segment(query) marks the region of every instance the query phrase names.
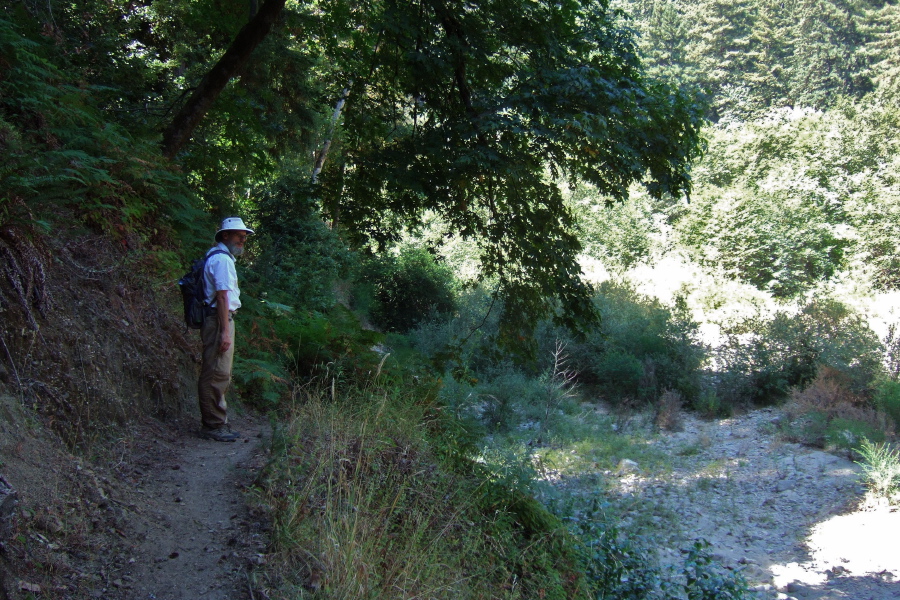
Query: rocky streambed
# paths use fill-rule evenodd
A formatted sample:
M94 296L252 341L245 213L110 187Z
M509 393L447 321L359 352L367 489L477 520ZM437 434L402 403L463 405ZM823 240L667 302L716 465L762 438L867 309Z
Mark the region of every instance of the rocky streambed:
M707 422L686 414L678 431L647 434L645 443L670 457L667 469L644 469L639 461L623 457L617 470L602 473L617 504L623 508L620 528L625 534L649 531L663 563L678 561L684 549L700 537L710 542L714 557L729 569L740 570L759 596L775 598L877 600L900 597L900 555L895 544L900 537L900 513L885 504L868 502L859 475L860 467L845 457L778 440L773 423L782 417L777 409L761 409L733 418Z

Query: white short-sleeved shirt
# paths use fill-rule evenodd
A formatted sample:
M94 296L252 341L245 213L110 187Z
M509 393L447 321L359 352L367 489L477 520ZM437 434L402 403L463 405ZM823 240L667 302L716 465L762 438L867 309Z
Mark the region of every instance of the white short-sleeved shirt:
M228 290L229 311L236 311L241 307L240 294L234 260L227 247L223 243L219 243L207 252L207 256L216 249L224 250L225 253L216 254L208 258L204 272L206 296L206 301L209 306L216 306L215 299L215 291Z

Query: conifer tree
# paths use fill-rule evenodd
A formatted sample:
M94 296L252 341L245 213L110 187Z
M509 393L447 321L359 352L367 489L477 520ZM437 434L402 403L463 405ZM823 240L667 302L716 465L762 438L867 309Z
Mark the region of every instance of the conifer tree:
M862 50L865 54L871 67L868 73L877 89L880 96L889 102L896 102L900 97L900 5L895 2L887 2L878 7L872 8L866 12L865 32L871 40Z

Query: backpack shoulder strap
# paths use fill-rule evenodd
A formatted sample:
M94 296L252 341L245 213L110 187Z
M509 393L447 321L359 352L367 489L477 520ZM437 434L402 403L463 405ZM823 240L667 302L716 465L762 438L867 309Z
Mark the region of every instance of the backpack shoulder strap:
M234 257L229 251L220 249L221 248L215 248L210 251L206 254L204 258L204 263L210 258L218 254L227 254L234 261Z

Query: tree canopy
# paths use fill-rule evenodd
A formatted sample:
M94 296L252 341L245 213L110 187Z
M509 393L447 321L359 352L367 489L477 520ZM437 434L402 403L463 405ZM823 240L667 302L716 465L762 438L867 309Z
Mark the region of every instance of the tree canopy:
M137 138L152 139L164 131L163 148L212 212L254 208L248 191L277 178L283 168L311 170L326 138L330 149L317 185L298 187L297 194L311 195L350 241L387 243L418 223L427 209L442 216L450 232L478 240L483 276L494 280L520 326L558 303L572 319L589 318L591 311L576 259L581 247L561 191L568 184L589 183L611 200L625 199L630 185L641 182L654 197L688 193L691 161L701 153L704 107L695 94L646 75L632 33L622 14L600 1L495 0L473 3L456 0L291 2L267 1L257 9L235 1L188 3L171 0L138 4L82 0L72 3L24 4L6 7L24 37L42 38L47 58L65 71L73 84L94 86L91 101Z

